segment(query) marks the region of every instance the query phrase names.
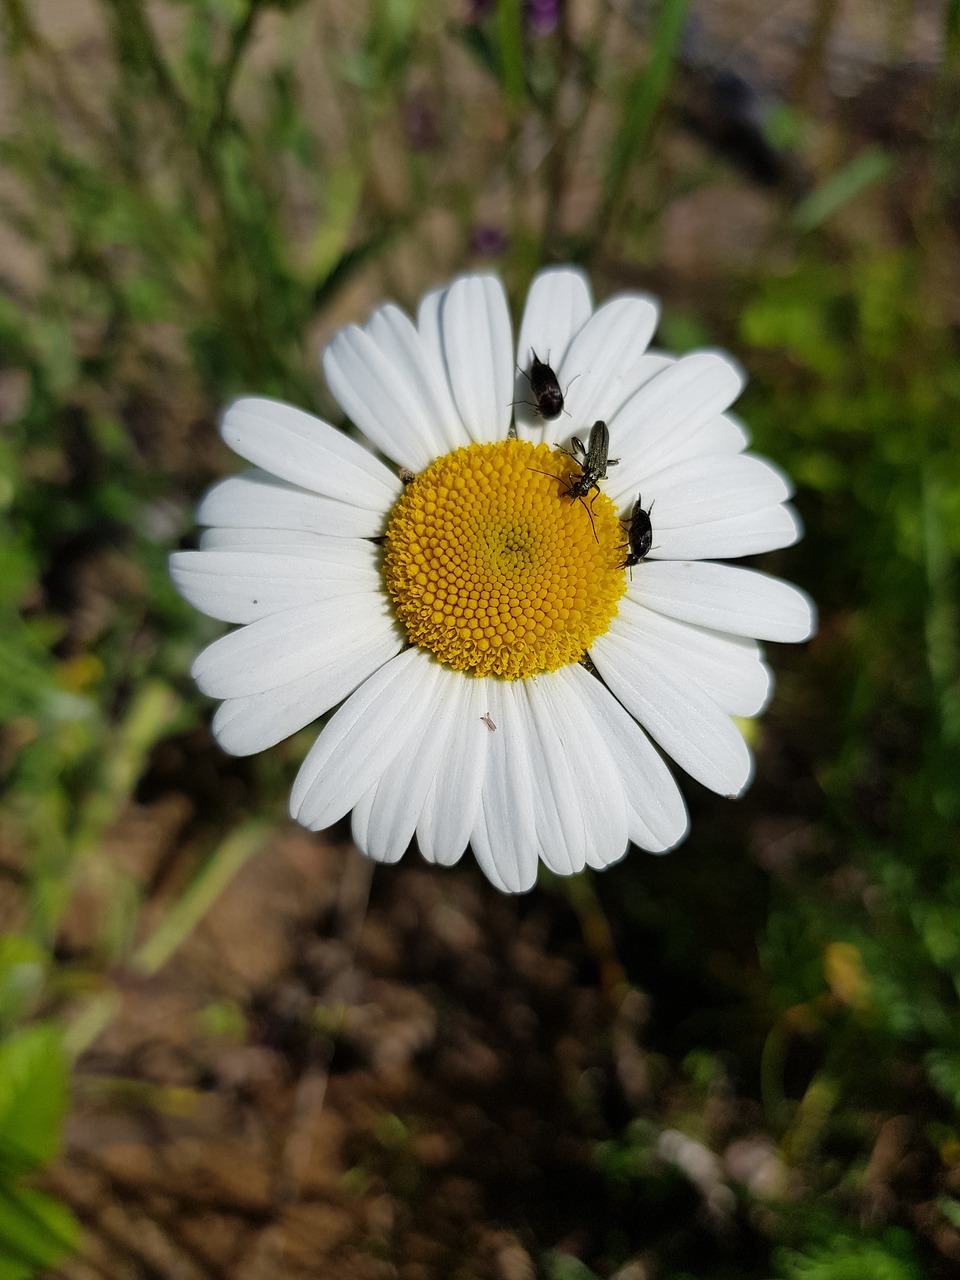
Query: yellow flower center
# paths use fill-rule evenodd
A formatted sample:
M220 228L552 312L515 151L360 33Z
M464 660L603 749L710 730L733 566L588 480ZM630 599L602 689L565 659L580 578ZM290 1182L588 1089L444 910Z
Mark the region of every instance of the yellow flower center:
M408 484L394 507L385 536L384 569L387 587L411 641L454 669L513 679L550 671L580 660L597 637L607 631L626 585L624 534L611 499L595 491L582 500L564 493L582 472L575 460L561 450L517 440L472 445L441 457Z

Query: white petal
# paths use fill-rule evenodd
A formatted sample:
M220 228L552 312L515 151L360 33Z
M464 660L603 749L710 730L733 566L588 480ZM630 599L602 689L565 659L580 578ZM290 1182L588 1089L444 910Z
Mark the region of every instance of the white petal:
M751 440L750 433L741 419L735 414L728 412L721 416L725 424L724 428L731 438L735 438L740 442L738 447L728 450L738 452L749 446ZM725 448L705 448L702 452L722 452L729 451Z
M532 791L535 809L535 826L539 856L551 870L560 875L568 875L584 870L587 852L587 834L580 788L581 780L576 776L567 746L568 732L555 695L558 683L551 675L535 679L516 682L517 701L524 716L524 734L530 754Z
M365 330L352 325L340 331L325 350L322 365L330 390L346 414L379 449L400 463L418 472L450 448L450 440L459 435L458 443L469 443L460 425L444 377L423 344L412 322L395 305L389 304L375 312Z
M268 545L262 548L255 547L250 541L232 542L228 539L225 546L200 547L200 551L230 552L241 557L262 552L269 555L278 554L286 558L311 561L317 561L323 548L336 548L342 545L348 548L364 547L369 549L367 553L375 564L379 564L380 552L377 545L366 539L343 539L318 535L305 534L299 531L269 530L265 531L229 530L207 530L206 533L218 533L228 535L261 532L280 535L275 545L271 538Z
M233 550L246 551L262 549L268 547L275 549L281 547L286 551L291 549L322 546L325 540L323 535L299 530L259 528L240 529L235 528L208 528L200 535L199 546L200 550Z
M463 276L454 281L441 297L440 322L445 368L460 416L471 439L480 442L506 439L512 415L513 385L513 345L510 319L503 287L496 276Z
M699 457L675 464L651 476L646 484L644 499L657 503L657 526L660 531L721 520L778 504L790 496L791 486L782 473L766 460L750 455L727 454Z
M524 714L524 698L518 682L489 682L490 716L498 729L490 735L486 771L480 809L470 840L478 863L491 882L505 892L514 893L526 892L536 883L538 848L529 731Z
M640 295L620 295L609 300L595 312L571 342L558 371L558 378L565 391L566 414L552 422L548 442L557 442L574 431L578 433L589 428L595 419L606 419L621 402L623 377L637 366L657 325L658 313L654 300ZM650 369L649 363L641 368Z
M470 438L464 427L454 402L442 359L431 343L424 342L417 328L404 312L391 304L376 311L366 327L367 331L398 366L402 363L411 393L420 407L422 418L432 429L439 454L468 445Z
M541 270L534 278L528 292L517 348L517 363L526 368L536 350L544 361L548 356L555 366L559 366L572 339L591 316L592 308L592 295L588 277L581 269L567 267L552 267Z
M791 545L803 534L792 508L786 505L776 505L745 514L667 530L658 530L654 519L654 540L649 559L664 560L692 560L712 558L731 558L760 553Z
M317 494L299 486L288 484L257 468L226 479L213 486L202 499L197 512L197 523L225 528L266 528L344 537L377 537L383 534L389 504L377 510Z
M588 277L576 268L546 268L534 277L528 293L518 341L516 362L519 367L514 386L515 414L518 428L524 427L533 431L533 437L539 439L543 421L534 413L532 393L527 375L534 354L555 369L559 368L571 340L589 318L592 310L592 296Z
M427 861L449 866L457 862L464 852L477 817L485 774L490 734L500 731L491 715L492 728L481 718L490 715L489 685L495 682L490 678L464 678L460 673L441 668L440 688L442 697L456 706L455 715L447 730L447 741L442 744L436 774L417 827L417 839L422 854Z
M425 349L430 353L436 364L446 377L446 372L440 316L444 296L449 286L443 286L429 292L423 296L418 307L417 318L417 329Z
M712 352L701 352L681 358L649 380L609 421L612 456L621 456L620 467L607 488L616 501L646 484L651 474L687 455L688 441L721 415L736 398L743 386L743 377L729 359Z
M460 717L461 701L457 696L449 697L438 676L433 693L412 707L409 734L405 749L387 766L374 790L367 815L354 811L354 838L363 852L380 862L396 862L410 845L437 773L442 751L446 749L452 730ZM463 724L456 724L456 729L462 734ZM460 688L468 682L461 675Z
M729 414L721 414L700 425L697 429L687 434L677 433L675 440L676 446L667 459L667 465L695 460L707 455L740 454L748 446L749 438L739 421ZM631 510L638 493L650 488L645 478L655 474L659 464L647 464L644 450L633 452L634 445L630 442L618 447L624 467L610 472L603 488L617 505Z
M694 778L718 793L730 796L740 794L751 777L751 757L743 738L732 721L700 687L674 670L667 670L650 654L639 667L636 662L634 649L621 638L608 633L597 640L591 650L591 656L611 692L640 722L671 757Z
M291 790L290 816L313 831L323 829L345 815L378 780L395 757L407 747L410 731L420 725L414 709L433 694L439 667L416 648L409 648L383 666L350 696L329 721L305 759Z
M214 736L225 751L242 756L258 752L281 741L321 716L349 695L386 662L400 652L406 641L388 617L384 618L380 631L372 631L357 640L349 650L331 649L319 666L287 684L245 697L228 699L217 709L212 725Z
M807 595L789 583L750 569L706 562L649 562L637 566L628 594L648 608L687 622L739 635L784 642L799 642L807 639L814 633L816 625L815 607Z
M532 702L547 701L551 707L557 751L562 752L575 779L576 823L570 817L564 820L572 869L579 870L581 853L586 865L603 867L619 860L626 851L628 843L628 809L619 769L607 741L596 725L590 709L578 691L574 667L567 668L529 682ZM582 826L583 847L571 842ZM543 853L552 869L558 870Z
M225 441L236 453L282 479L325 496L380 512L386 511L396 499L401 487L400 481L364 447L320 419L295 407L269 399L242 398L229 405L221 423L221 433Z
M640 389L673 364L675 359L646 351L632 362L624 363L618 380L611 384L602 406L608 425L615 420L620 411Z
M367 841L370 817L380 782L378 778L369 787L355 802L351 815L351 835L354 843L365 856L372 857L367 851ZM405 850L402 850L396 859L373 859L376 861L391 862L399 860Z
M221 638L203 650L195 660L191 672L202 693L219 698L243 697L281 686L344 657L359 643L383 632L392 623L390 608L380 592L327 600L264 617Z
M607 744L621 776L628 807L629 837L638 846L652 852L664 852L676 846L686 835L689 825L686 807L680 790L671 772L635 720L599 681L581 666L570 668L571 681L576 687L593 722Z
M497 860L494 856L487 827L487 820L482 795L471 835L471 847L478 865L494 887L506 894L517 892L525 892L532 888L536 881L537 862L535 857L532 866L532 874L520 889L513 889L501 874ZM524 868L529 873L530 867Z
M381 584L378 548L366 541L354 539L329 539L316 548L301 548L298 553L208 550L173 553L170 562L170 574L179 593L200 612L227 622L247 623L275 612L359 592L375 593Z
M693 679L727 714L746 717L756 715L765 704L771 690L771 679L755 641L691 625L649 610L627 596L620 603L617 616L611 624L610 633L621 638L634 649L635 661L641 664L653 656L662 668Z
M349 325L338 332L322 354L322 369L330 391L348 418L387 456L415 471L423 470L443 449L408 383L404 368L388 357L371 335L355 325Z
M591 425L599 417L607 416L604 420L614 420L621 407L644 385L675 361L663 356L645 353L638 356L631 362L625 360L617 377L610 381L602 397L598 399L596 407L602 411L598 414L583 410L583 423ZM544 423L540 418L533 418L533 427L522 426L518 433L522 437L537 442L558 443L584 431L584 426L573 427L571 414L566 409L563 415L549 423ZM576 382L572 379L563 388L574 386Z

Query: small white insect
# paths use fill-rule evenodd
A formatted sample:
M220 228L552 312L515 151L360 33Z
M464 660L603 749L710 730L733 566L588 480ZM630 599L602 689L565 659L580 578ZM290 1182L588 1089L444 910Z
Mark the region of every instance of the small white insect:
M488 712L479 718L485 724L490 732L495 732L497 727Z

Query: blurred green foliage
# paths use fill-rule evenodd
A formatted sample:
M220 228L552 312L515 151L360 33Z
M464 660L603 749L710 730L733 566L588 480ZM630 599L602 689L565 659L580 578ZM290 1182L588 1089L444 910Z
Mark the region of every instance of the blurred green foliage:
M859 1239L838 1232L828 1244L800 1252L783 1250L779 1256L778 1279L787 1280L859 1280L868 1276L880 1280L921 1280L922 1273L914 1260L909 1240L903 1232L890 1231L881 1241Z
M5 1280L27 1280L40 1268L50 1267L78 1244L79 1229L71 1214L53 1198L26 1186L22 1177L53 1157L59 1148L60 1130L68 1099L68 1065L59 1031L55 1026L39 1024L11 1033L0 1042L0 1276ZM23 983L31 984L33 975L24 978L22 971L35 969L38 963L25 939L5 938L0 963L0 981L6 994Z
M759 1103L792 1192L755 1199L768 1258L696 1273L801 1280L914 1280L930 1247L902 1232L862 1232L857 1198L882 1119L913 1114L937 1171L912 1192L945 1228L958 1229L958 1202L941 1187L960 1164L960 691L956 565L960 546L960 369L956 306L960 9L950 4L919 139L875 141L813 117L802 92L769 116L767 136L813 178L769 193L765 237L696 290L661 264L671 209L691 195L732 182L724 160L676 147L672 128L687 4L665 0L642 31L598 8L586 24L533 38L518 0L503 0L470 20L431 0L375 0L351 29L332 6L300 0L99 1L90 65L66 59L27 4L2 0L11 110L0 138L0 218L13 246L0 305L0 773L7 792L0 821L2 868L22 892L23 916L0 949L0 1278L34 1275L77 1239L67 1212L21 1180L54 1154L68 1086L62 1035L51 1017L72 1009L71 1049L79 1052L111 1015L109 972L155 972L259 842L261 814L275 820L303 737L269 755L195 825L201 859L182 897L146 941L138 934L146 887L110 857L107 840L165 743L195 731L204 714L185 677L193 651L216 631L179 602L166 577L166 553L190 528L193 498L230 463L214 441L213 414L241 389L326 407L312 363L316 342L367 298L390 292L405 302L470 260L475 230L492 221L506 238L498 263L516 299L541 262L578 258L592 271L600 293L655 278L668 296L663 341L676 348L723 341L741 355L754 378L742 408L758 447L795 477L808 538L767 566L804 583L821 607L822 633L810 650L774 655L780 692L757 735L759 781L735 812L693 791L694 836L672 860L631 859L596 886L629 979L652 993L658 1011L649 1046L663 1077L680 1081L661 1115L629 1118L596 1149L596 1168L623 1214L690 1216L683 1176L656 1155L657 1133L668 1123L708 1141L703 1114L729 1072ZM94 943L62 965L63 919L77 893L93 887L102 906ZM594 1273L561 1249L544 1255L542 1274L565 1280ZM816 131L832 130L832 159L814 158Z

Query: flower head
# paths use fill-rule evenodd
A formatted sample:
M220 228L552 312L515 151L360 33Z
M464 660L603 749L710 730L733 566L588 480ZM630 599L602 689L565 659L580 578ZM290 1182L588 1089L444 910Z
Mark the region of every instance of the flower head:
M244 625L202 651L192 671L202 692L224 700L212 723L218 742L235 755L262 751L337 707L312 747L292 788L291 815L310 829L322 829L350 812L357 846L377 861L396 862L415 836L425 859L450 866L470 844L484 872L498 888L517 893L533 886L539 859L560 875L614 863L632 843L657 853L674 847L687 833L687 814L678 786L651 738L688 773L722 795L737 795L749 782L752 758L734 719L759 713L772 686L757 640L801 641L813 632L812 606L798 589L755 571L715 562L789 545L800 535L786 479L770 463L745 453L747 433L726 411L741 389L742 377L729 359L708 351L677 359L647 350L658 315L651 299L619 294L594 311L588 281L577 269L545 269L532 282L515 351L506 297L495 276L465 276L423 298L415 324L392 303L334 337L322 360L329 388L349 418L396 471L363 444L297 408L264 399L239 399L223 415L223 439L255 468L218 483L200 503L201 550L174 554L171 573L183 596L212 617Z

